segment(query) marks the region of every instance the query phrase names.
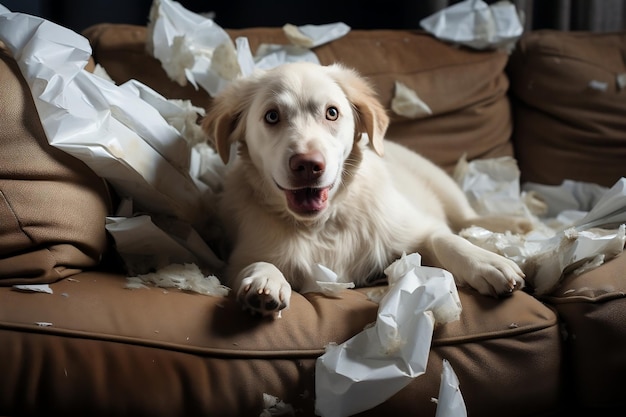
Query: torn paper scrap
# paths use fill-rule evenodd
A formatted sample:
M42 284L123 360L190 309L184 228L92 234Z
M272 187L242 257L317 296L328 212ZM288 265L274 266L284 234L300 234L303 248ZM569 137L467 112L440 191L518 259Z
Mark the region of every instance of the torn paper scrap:
M127 288L131 289L146 288L151 285L163 288L175 288L186 291L190 291L205 295L224 297L228 295L230 289L220 283L219 279L213 275L205 276L195 264L172 264L151 273L142 274L132 277L127 277Z
M351 29L349 26L342 22L335 23L318 25L308 25L296 26L292 24L286 24L283 26L283 30L290 42L294 45L309 49L317 47L342 37L348 33Z
M432 111L428 105L418 97L417 93L404 84L396 80L395 85L395 93L391 103L391 109L397 114L412 119L420 118L432 115Z
M508 1L499 1L490 5L480 0L465 0L457 3L421 20L419 25L425 30L441 40L478 49L503 49L510 51L523 32L523 27L516 9L515 5Z
M594 206L608 190L608 188L597 184L586 182L569 180L565 180L559 185L548 185L529 182L522 183L522 190L525 192L533 192L544 202L548 209L544 217L555 218L565 212L569 212L573 211L586 213L591 210Z
M303 287L299 292L303 294L310 292L318 292L330 297L338 297L343 290L354 288L355 286L354 282L341 282L341 281L335 272L320 264L316 264L313 269L314 277L314 281L305 283Z
M452 275L445 270L414 265L407 266L411 260L419 260L419 256L408 259L403 256L399 263L387 269L386 273L406 271L405 275L398 277L389 275L390 289L380 302L376 323L340 345L329 344L325 353L316 361L316 413L324 417L348 416L371 408L383 402L407 385L411 380L425 373L435 322L442 323L459 318L461 307Z
M53 294L52 288L47 284L19 284L11 286L14 290L26 292L33 292L42 293Z
M167 0L154 0L151 8L148 26L148 37L147 48L149 53L159 60L169 77L183 86L189 81L196 89L200 86L213 96L219 92L231 81L240 75L240 69L234 44L227 32L218 25L211 19L185 9L179 2Z
M292 405L286 403L282 400L272 395L263 392L263 398L264 408L258 417L280 417L295 416L295 411Z
M601 197L586 216L578 221L574 226L577 230L582 230L593 227L615 227L618 225L626 223L626 177L622 177L607 191Z
M161 268L173 263L190 263L197 264L205 270L220 271L224 264L207 244L189 224L178 220L169 218L160 220L147 215L141 215L129 218L117 217L107 217L105 227L114 239L117 252L121 255L130 274L144 274L155 268Z
M201 142L206 141L206 135L204 134L198 121L206 113L205 109L193 106L190 100L174 99L167 99L156 91L142 83L135 80L130 80L119 87L126 90L140 98L154 108L168 124L178 131L180 135L184 138L189 146L193 146Z
M448 360L443 359L443 367L435 417L467 417L467 412L464 400L460 390L458 378Z
M625 232L625 225L621 225L617 230L611 230L592 228L581 231L571 228L558 233L552 237L540 237L523 236L507 233L496 233L477 227L473 227L462 230L460 235L476 245L511 259L520 265L526 276L525 280L533 289L535 295L544 295L549 293L557 287L564 275L575 270L579 273L590 270L622 253L626 241Z
M520 172L516 160L511 157L506 157L479 159L468 162L465 154L458 160L453 176L478 214L485 215L495 214L500 215L512 215L526 217L531 217L529 211L521 198L520 185Z
M527 281L534 286L534 294L541 295L548 294L557 287L564 275L571 273L579 274L590 270L613 258L622 253L626 240L625 225L621 225L617 230L596 229L592 228L579 232L572 228L565 231L557 245L542 251L535 256L526 260L523 268L524 272L528 271Z
M265 70L274 68L285 63L296 62L309 62L319 64L320 62L316 54L308 49L293 45L261 44L258 48L254 58L255 62L255 69L260 69Z

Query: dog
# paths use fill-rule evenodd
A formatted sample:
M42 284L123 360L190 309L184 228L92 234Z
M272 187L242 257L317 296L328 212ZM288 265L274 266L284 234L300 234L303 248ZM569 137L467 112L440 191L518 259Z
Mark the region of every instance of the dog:
M476 225L495 231L527 232L531 224L523 218L479 217L453 179L443 170L417 153L384 138L390 119L369 82L354 70L341 64L323 65L300 62L286 64L237 79L215 97L201 125L223 162L228 164L218 205L229 246L226 280L245 309L265 317L288 307L291 294L313 279L315 265L320 264L337 273L339 282L353 282L360 287L382 277L385 268L404 253L419 252L425 264L443 268L452 273L458 286L471 286L483 295L502 296L524 287L524 274L515 262L474 245L457 234L463 228Z

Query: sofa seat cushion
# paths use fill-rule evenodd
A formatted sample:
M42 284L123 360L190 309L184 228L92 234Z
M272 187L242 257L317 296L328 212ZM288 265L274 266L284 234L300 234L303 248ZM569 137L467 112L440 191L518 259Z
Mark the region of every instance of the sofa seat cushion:
M6 287L0 289L0 372L4 381L12 381L0 391L0 411L6 415L70 413L78 415L140 415L161 416L186 415L259 415L263 408L262 398L264 393L276 396L293 405L300 415L314 415L314 363L329 342L342 343L376 319L377 304L369 300L366 289L343 291L338 300L317 294L294 295L289 309L276 319L256 319L243 312L233 297L214 297L154 287L134 290L126 289L125 276L101 272L84 272L51 285L54 294L18 292ZM385 403L364 414L369 415L389 415L400 410L402 415L434 415L436 405L430 401L438 392L443 359L447 359L457 373L470 415L496 416L505 408L515 417L557 408L561 369L560 357L561 341L555 313L527 294L519 291L509 298L497 300L461 289L460 294L463 310L461 320L436 328L426 374L416 379Z
M0 49L0 285L10 285L18 283L47 283L56 281L76 273L81 269L96 266L108 246L104 224L111 205L107 187L104 181L93 173L84 163L49 144L41 124L31 93L16 63L6 50Z
M509 86L504 70L509 55L498 52L481 52L457 47L444 43L421 31L377 30L352 30L346 36L313 49L322 64L340 62L357 70L371 81L392 118L388 138L399 142L421 153L451 173L460 157L465 153L468 159L512 156L512 146L510 140L512 126L510 105L506 94ZM88 28L84 33L92 44L94 58L118 84L134 78L148 85L168 98L190 99L196 106L207 107L210 102L209 94L194 90L188 83L184 88L168 78L159 61L146 53L146 28L132 25L100 24ZM415 119L397 115L390 110L397 80L412 89L432 109L432 115ZM232 38L247 37L253 54L261 43L290 44L281 28L228 29Z
M626 255L622 254L598 268L578 276L569 276L564 279L559 287L545 301L555 307L564 324L566 347L565 356L575 399L583 406L597 409L619 407L620 415L624 404L624 374L626 374L626 357L624 350L626 343Z
M512 96L515 100L514 136L515 154L520 166L523 181L557 185L566 179L595 183L609 187L626 174L626 68L626 32L611 33L568 32L545 30L532 32L523 36L511 58L508 66Z

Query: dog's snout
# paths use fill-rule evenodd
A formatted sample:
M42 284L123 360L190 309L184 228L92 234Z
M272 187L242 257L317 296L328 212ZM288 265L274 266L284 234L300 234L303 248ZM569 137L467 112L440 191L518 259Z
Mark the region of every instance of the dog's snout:
M293 175L300 179L315 179L320 177L324 173L325 167L325 160L322 154L318 150L301 154L295 154L289 158L289 166Z

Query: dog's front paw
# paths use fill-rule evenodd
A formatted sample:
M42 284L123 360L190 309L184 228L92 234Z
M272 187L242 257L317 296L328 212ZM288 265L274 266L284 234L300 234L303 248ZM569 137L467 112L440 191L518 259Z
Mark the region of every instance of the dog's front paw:
M470 262L473 264L468 269L464 281L483 295L500 296L510 295L513 291L521 289L525 286L524 274L520 267L513 261L495 253L480 249L475 253Z
M244 308L253 314L259 314L263 316L271 315L288 307L291 295L291 287L282 274L273 264L262 262L257 262L244 269L240 274L240 285L237 294L237 298Z

